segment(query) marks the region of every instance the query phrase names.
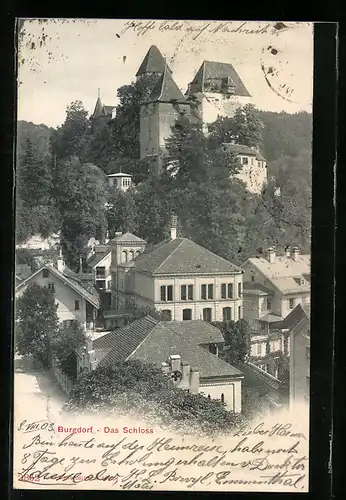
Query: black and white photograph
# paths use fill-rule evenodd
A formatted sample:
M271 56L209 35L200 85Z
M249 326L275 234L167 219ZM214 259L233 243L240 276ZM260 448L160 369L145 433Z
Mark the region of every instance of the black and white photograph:
M309 492L310 318L314 24L310 22L34 18L17 20L17 127L15 165L14 410L13 483L15 489L135 490L228 492Z

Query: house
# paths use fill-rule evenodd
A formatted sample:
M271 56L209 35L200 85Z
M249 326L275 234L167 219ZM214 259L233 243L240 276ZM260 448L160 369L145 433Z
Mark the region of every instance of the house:
M248 259L242 267L244 271L244 318L249 324L253 332L267 333L272 330L277 330L281 322L299 303L304 304L310 304L310 255L301 255L298 248L294 247L290 250L286 248L284 256L277 256L274 248L269 248L265 256L261 255Z
M98 89L98 96L94 110L93 114L91 116L91 122L94 129L97 127L102 127L115 117L116 111L116 106L106 105L103 104L100 97L100 89Z
M148 315L86 344L85 348L76 349L78 374L84 370L92 370L98 367L106 367L118 362L136 359L162 368L163 372L172 377L178 388L201 393L208 397L224 401L230 411L241 413L242 372L235 368L218 357L218 346L224 345L224 339L219 329L203 321L159 321Z
M103 310L108 310L111 306L111 245L95 245L91 255L87 261L87 267L91 270L93 283L100 296L100 305Z
M192 82L189 84L187 93L184 95L189 99L198 103L198 113L204 123L211 124L220 117L232 117L237 109L247 104L251 103L251 96L232 64L213 61L204 61L197 72Z
M296 404L305 403L309 401L310 389L310 306L305 304L298 304L284 320L281 325L281 330L289 335L290 367L290 386L289 391L290 403L290 407L294 408Z
M114 187L121 190L125 192L132 186L132 175L121 172L116 172L118 173L107 174L108 179L110 187Z
M44 238L40 235L36 234L26 240L25 242L16 244L16 249L42 250L48 250L53 248L60 244L60 233L55 233L57 234L53 234L47 238Z
M250 147L243 145L228 143L222 144L222 150L235 154L241 166L241 171L234 176L245 183L248 191L255 194L260 194L267 183L267 165L266 160L260 153L258 148Z
M132 306L139 308L152 308L165 314L166 319L179 321L184 320L197 320L202 319L208 322L233 320L237 321L243 317L243 301L242 296L243 280L242 269L199 245L187 238L176 238L176 217L172 216L171 239L160 243L139 253L134 260L119 263L113 257L113 253L119 255L119 240L112 241L112 272L116 274L112 280L113 307L117 309L128 308ZM131 253L132 257L136 248L136 241L134 241Z
M100 306L100 302L98 293L91 282L89 283L81 276L68 269L60 253L60 255L55 265L51 264L45 264L16 286L15 292L17 297L21 296L29 284L34 282L53 291L57 308L58 317L60 322L68 325L73 321L78 321L86 331L91 332L94 330L96 313Z

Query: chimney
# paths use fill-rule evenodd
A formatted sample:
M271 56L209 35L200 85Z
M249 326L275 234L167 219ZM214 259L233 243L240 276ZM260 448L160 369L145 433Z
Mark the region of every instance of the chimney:
M190 374L190 393L196 394L198 393L199 385L199 371L196 369L192 368Z
M59 255L57 259L57 269L61 272L63 272L65 269L65 262L63 258L61 246L59 249Z
M297 261L299 255L299 251L298 247L293 247L292 250L291 255L293 260L296 261Z
M82 258L80 255L79 262L79 274L83 274L83 263Z
M268 260L270 263L274 263L275 261L275 249L273 247L269 247L267 253L268 251Z
M290 257L291 253L290 248L288 245L286 248L285 246L285 255L286 257Z
M181 372L181 356L177 354L175 354L169 356L169 360L171 367L172 372L177 371Z
M172 240L176 239L177 235L177 217L176 215L172 215L171 218L171 240Z

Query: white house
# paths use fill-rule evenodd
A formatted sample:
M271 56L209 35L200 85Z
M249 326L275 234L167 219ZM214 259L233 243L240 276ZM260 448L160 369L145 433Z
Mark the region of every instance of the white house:
M82 282L77 274L67 268L61 256L57 260L56 265L50 264L44 265L24 280L17 285L15 290L16 298L21 296L29 284L36 283L53 291L55 299L59 321L68 325L73 321L78 321L86 331L93 331L95 327L95 321L96 313L100 306L99 296L93 285Z
M133 184L132 180L132 176L133 175L120 172L117 173L107 174L108 179L110 188L111 187L115 187L122 190L126 192L132 185Z
M241 170L234 176L245 183L248 191L255 194L260 194L267 183L267 163L265 158L261 154L258 148L238 144L228 143L224 143L221 148L225 151L230 152L235 154L241 166Z
M264 334L269 330L277 329L284 318L299 304L310 304L310 254L301 255L297 247L290 249L286 248L284 256L277 256L274 248L269 248L265 255L249 258L242 267L244 271L244 318L249 324L252 330Z

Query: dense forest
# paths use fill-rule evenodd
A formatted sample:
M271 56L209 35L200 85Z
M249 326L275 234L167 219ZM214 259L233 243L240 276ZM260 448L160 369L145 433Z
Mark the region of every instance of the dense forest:
M177 122L167 143L167 149L173 161L166 161L161 176L152 176L148 164L138 160L139 142L139 103L152 89L155 81L143 79L118 89L119 103L116 116L110 123L97 126L92 123L82 103L77 100L68 106L64 123L55 129L22 121L18 123L17 157L16 238L20 242L37 233L46 236L60 230L64 254L71 267L77 267L80 256L85 258L87 241L93 236L102 241L108 229L110 236L116 231L132 231L153 244L168 237L171 212L178 214L180 233L239 265L248 257L262 252L266 245L297 245L304 251L309 251L310 243L312 121L310 113L290 114L259 111L250 104L232 118L220 118L210 126L210 134L206 137L197 125L191 125L184 117ZM236 158L220 148L220 144L230 140L259 148L268 161L269 183L260 196L248 194L243 183L233 176L240 170ZM120 166L133 176L136 186L125 193L109 189L106 174L113 170L118 171Z

